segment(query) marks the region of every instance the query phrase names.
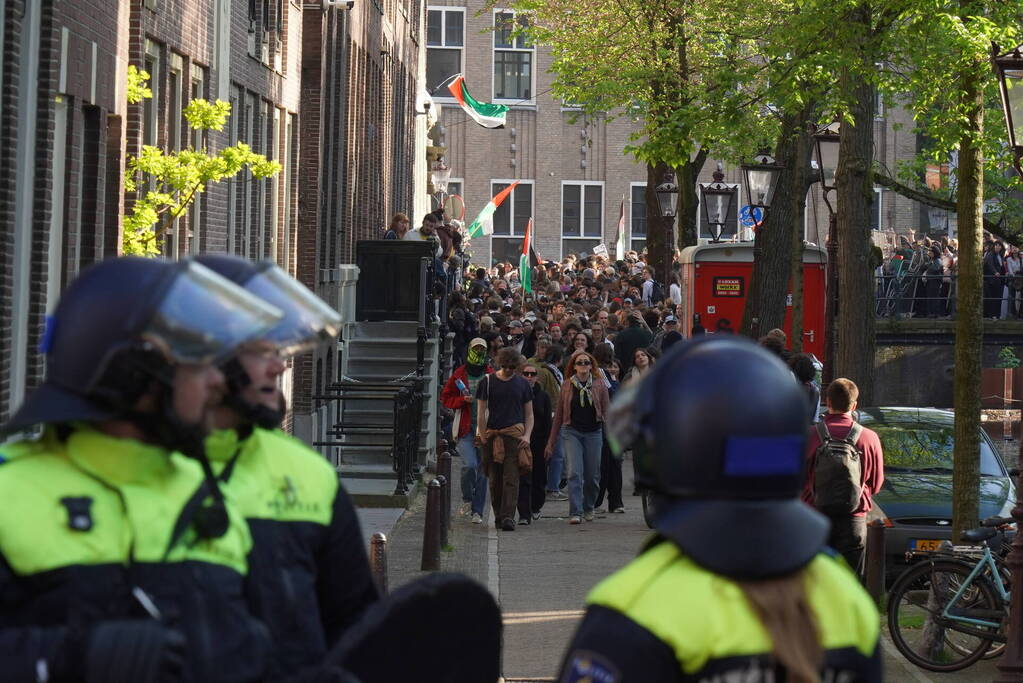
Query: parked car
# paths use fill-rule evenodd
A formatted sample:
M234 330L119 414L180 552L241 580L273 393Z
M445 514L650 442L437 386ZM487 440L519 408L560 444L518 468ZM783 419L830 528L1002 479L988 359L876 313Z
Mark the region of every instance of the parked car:
M878 433L882 444L885 463L885 483L874 499L874 506L867 520L881 519L886 524L886 574L891 578L906 568L908 551L935 551L943 540L952 540L952 510L954 415L953 411L924 408L880 407L860 409L855 417L862 424ZM979 518L1009 515L1015 499L1014 481L987 434L980 429L980 446Z

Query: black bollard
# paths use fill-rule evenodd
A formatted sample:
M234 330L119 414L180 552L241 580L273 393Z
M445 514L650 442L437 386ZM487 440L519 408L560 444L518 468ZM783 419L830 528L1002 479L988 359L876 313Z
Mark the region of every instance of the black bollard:
M446 449L439 452L438 459L438 474L444 477L447 484L443 489L444 493L442 523L443 521L445 529L444 533L444 539L451 526L451 505L453 482L451 476L451 453ZM445 541L444 546L448 545Z
M440 569L440 530L441 496L441 483L435 479L428 485L422 556L421 571L436 571Z
M388 591L387 544L387 539L385 534L378 532L372 535L370 547L369 558L372 575L381 595L386 595Z
M448 491L449 485L446 477L442 475L438 475L436 479L440 484L440 511L439 530L440 546L442 549L448 547L449 526L450 508L445 505L445 501L448 496Z
M866 556L865 561L865 575L864 579L866 590L874 600L876 604L880 605L885 591L885 527L882 520L874 520L867 525L867 535L865 549Z

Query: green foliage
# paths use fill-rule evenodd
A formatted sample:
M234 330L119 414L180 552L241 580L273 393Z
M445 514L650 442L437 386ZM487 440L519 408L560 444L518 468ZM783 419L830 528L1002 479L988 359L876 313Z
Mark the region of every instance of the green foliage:
M159 239L167 228L184 213L199 194L211 183L229 179L247 168L253 178L268 178L283 170L280 164L252 151L248 145L240 142L211 155L206 148L206 130L222 131L231 114L231 104L220 100L212 103L202 99L193 99L182 112L191 129L203 132L203 142L199 150L191 147L175 152L167 152L155 146L143 146L138 156L128 158L125 191L143 193L133 203L130 214L124 217L123 253L132 255L155 256L161 254ZM135 103L153 96L146 84L150 75L129 66L128 102Z
M127 101L131 104L135 104L139 103L144 99L152 98L152 90L146 85L151 75L145 71L137 69L134 65L129 65L127 77Z
M1021 367L1021 361L1012 348L1007 346L1001 349L997 357L996 368L1014 369Z

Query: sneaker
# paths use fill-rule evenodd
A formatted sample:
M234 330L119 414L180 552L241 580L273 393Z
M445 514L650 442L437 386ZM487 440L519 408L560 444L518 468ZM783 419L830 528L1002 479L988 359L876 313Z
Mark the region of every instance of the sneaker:
M568 496L560 491L554 491L552 492L548 492L547 497L548 500L557 501L563 501L568 500Z
M461 517L469 514L471 510L471 502L463 502L460 507L458 513Z
M593 512L588 512L584 513L583 517L585 521L590 522L594 521L595 516Z
M472 516L471 520L473 524L482 524L483 520L481 515L477 513L473 513Z
M568 519L569 524L574 525L578 525L582 523L582 521L581 517L577 516L573 516Z
M532 515L532 519L535 520L539 520L541 516L541 512L534 512Z
M621 506L614 508L613 512L615 513L624 514L626 511L625 507Z
M519 518L518 523L518 525L528 525L531 523L531 519L527 517L523 518Z
M516 526L513 520L509 518L504 520L501 525L501 529L504 531L514 531Z

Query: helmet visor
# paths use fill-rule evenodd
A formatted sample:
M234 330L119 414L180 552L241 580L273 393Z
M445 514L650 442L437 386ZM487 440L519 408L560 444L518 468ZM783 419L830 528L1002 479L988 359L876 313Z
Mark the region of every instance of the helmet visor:
M260 338L275 344L280 355L286 357L307 351L339 334L341 322L341 315L306 287L276 265L270 264L245 283L246 290L283 311L285 317Z
M182 262L181 271L170 286L142 334L145 339L158 345L169 358L180 363L217 363L229 356L241 343L259 337L283 319L284 315L279 309L194 261Z

